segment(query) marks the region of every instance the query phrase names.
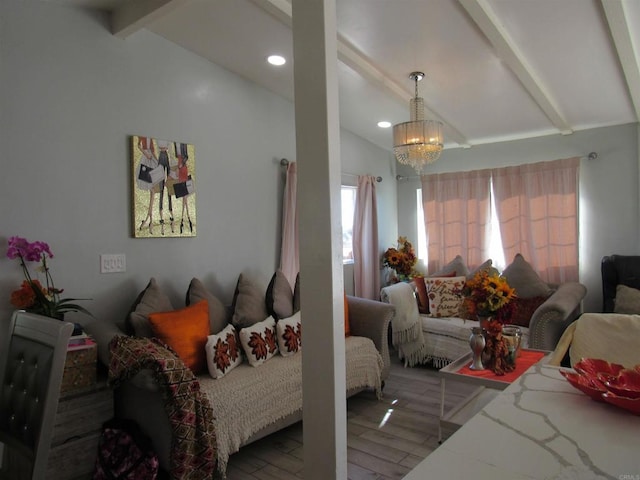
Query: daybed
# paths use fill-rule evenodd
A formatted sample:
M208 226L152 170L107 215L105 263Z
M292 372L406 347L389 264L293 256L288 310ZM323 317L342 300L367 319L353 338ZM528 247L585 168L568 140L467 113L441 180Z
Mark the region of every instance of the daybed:
M206 371L196 376L201 390L209 398L213 411L218 470L224 473L229 456L243 446L302 419L301 352L285 356L277 354L258 366L252 366L245 361L215 380ZM350 335L345 338L346 358L346 395L350 396L365 389L374 389L380 394L383 381L388 377L390 364L387 335L394 308L389 304L345 295L348 311ZM129 381L125 382L116 389L116 415L134 419L151 438L162 468L170 472L175 467L171 463L174 433L167 415L162 393L150 371L145 369ZM108 366L110 359L109 344L115 336L125 335L126 326L93 321L85 329L98 340L100 361ZM209 311L227 312L225 322L243 320L238 318L241 306L234 304L231 309L222 307L214 298L209 297ZM220 330L220 325L214 327L212 319L212 330ZM137 312L144 312L144 308L138 307Z
M382 288L381 300L396 305L396 314L392 323L392 331L403 318L414 319L416 325L420 326L420 340L409 344L405 355L403 355L403 339L393 334L394 346L398 346L399 357L409 366L429 362L439 369L469 351L469 336L472 327L478 326L478 321L460 314L440 316L438 312L433 312L434 303L441 300L442 292L425 291L426 299L421 302L413 288L395 284ZM520 312L519 319L513 322L521 327L523 335L522 346L532 348L553 351L566 328L578 317L581 311L581 303L586 293L586 287L578 282L567 282L558 286L544 283L519 253L512 263L503 273L512 287L517 289ZM466 279L471 277L478 269L491 268L491 260L486 262L473 272L470 272L459 255L440 271L425 278L428 282L438 278L439 285L458 283L458 287L452 287L454 301L456 296L461 301L460 289ZM428 302L432 310L428 313L419 313L417 304Z

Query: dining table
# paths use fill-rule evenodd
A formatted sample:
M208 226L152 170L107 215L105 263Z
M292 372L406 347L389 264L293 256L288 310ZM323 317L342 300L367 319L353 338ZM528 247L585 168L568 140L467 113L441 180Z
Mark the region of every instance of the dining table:
M532 366L472 417L456 432L405 476L404 480L445 479L450 480L463 479L467 480L498 479L593 480L597 479L640 480L640 416L603 401L596 401L573 387L560 373L561 367L538 363Z

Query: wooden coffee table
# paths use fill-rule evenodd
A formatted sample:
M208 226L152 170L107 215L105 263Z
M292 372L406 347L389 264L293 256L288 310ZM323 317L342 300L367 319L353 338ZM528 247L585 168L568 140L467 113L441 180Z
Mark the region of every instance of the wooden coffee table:
M516 371L503 376L494 375L490 370L472 371L468 367L472 362L472 351L466 354L439 370L441 392L440 405L440 415L438 433L438 442L442 443L443 430L446 430L449 435L453 433L491 401L498 393L506 388L532 365L539 362L544 363L550 352L545 350L523 349L516 362ZM446 379L478 386L472 393L445 415L444 410Z

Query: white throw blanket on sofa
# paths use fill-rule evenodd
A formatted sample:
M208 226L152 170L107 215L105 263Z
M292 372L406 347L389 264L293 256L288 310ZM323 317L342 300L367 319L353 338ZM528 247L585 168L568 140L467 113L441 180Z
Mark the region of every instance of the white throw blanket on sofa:
M234 453L253 435L269 425L302 409L302 358L300 352L287 358L277 354L261 366L253 367L245 361L222 378L214 379L204 374L198 376L201 391L208 396L213 410L218 459L218 471L225 473L229 456ZM380 398L381 392L381 376L383 361L373 342L369 338L356 336L345 338L346 376L346 391L373 387Z
M405 366L412 366L423 363L427 360L426 346L424 340L421 322L413 287L409 283L401 282L382 288L381 295L381 300L395 306L396 311L392 321L392 342L394 347L398 349L399 359L404 360Z

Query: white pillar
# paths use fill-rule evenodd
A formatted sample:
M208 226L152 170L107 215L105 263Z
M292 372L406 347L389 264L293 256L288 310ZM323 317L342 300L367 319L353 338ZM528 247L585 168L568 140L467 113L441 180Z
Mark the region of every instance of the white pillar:
M293 0L293 29L296 133L296 151L298 166L298 191L301 299L301 311L303 326L303 384L304 478L308 480L347 479L344 326L340 186L341 182L337 71L337 50L335 0Z

